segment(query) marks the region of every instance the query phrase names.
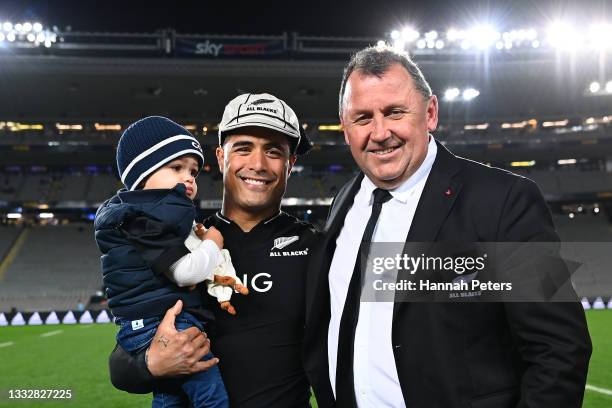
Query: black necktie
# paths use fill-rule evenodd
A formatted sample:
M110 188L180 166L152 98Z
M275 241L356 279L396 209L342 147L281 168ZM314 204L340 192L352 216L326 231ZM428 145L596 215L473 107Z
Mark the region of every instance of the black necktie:
M362 267L369 253L369 248L377 221L384 203L391 199L391 194L386 190L376 188L374 192L372 211L364 232L348 289L340 324L338 343L336 378L336 399L338 408L352 408L357 406L354 389L353 359L355 334L358 318L364 269Z

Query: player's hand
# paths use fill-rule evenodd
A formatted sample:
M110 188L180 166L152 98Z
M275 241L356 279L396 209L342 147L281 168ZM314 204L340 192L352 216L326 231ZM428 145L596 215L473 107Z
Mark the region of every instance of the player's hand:
M201 224L196 224L195 231L196 235L202 240L208 239L213 241L220 248L218 249L223 249L224 244L224 240L222 235L214 226L207 229Z
M186 330L178 332L175 327L175 319L182 309L182 301L179 300L172 308L168 310L160 323L147 353L147 367L154 377L162 377L192 374L198 372L207 370L219 362L218 357L205 361L200 361L210 350L210 341L205 333L201 331L196 327L191 327Z
M222 285L231 287L238 293L244 295L248 295L249 291L248 288L241 284L236 282L236 279L230 276L214 275L214 283Z

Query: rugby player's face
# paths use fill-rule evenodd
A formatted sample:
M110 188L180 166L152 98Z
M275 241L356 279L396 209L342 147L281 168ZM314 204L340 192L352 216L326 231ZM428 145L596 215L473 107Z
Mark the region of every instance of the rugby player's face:
M435 95L427 99L417 90L409 73L400 64L394 64L381 77L366 75L357 70L349 76L343 99L343 110L341 120L346 141L357 164L377 187L388 189L393 189L409 178L418 168L425 158L429 141L428 132L435 130L438 116L438 107Z
M223 175L224 187L224 207L230 209L239 209L250 213L278 209L286 188L287 180L296 157L290 154L289 143L286 136L277 132L263 128L247 127L238 130L238 134L227 136L222 147L217 148L216 152L219 168Z

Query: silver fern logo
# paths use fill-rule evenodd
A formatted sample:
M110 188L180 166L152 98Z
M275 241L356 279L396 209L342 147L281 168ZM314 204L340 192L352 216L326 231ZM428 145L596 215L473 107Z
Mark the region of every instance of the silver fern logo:
M274 245L271 249L271 251L275 249L282 249L295 242L299 240L299 236L293 236L289 237L280 237L275 239L274 241Z

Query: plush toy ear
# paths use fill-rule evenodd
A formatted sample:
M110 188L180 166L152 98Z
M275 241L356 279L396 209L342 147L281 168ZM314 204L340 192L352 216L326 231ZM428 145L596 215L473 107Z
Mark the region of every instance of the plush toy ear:
M225 310L232 315L236 315L236 311L229 301L225 301L220 303L220 306L222 310Z

